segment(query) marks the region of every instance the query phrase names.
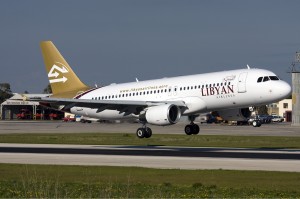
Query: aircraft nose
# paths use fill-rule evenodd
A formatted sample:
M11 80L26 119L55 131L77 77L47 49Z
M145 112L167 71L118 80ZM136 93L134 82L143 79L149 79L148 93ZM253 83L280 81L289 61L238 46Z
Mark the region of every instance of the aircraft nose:
M279 90L279 95L283 97L283 98L288 97L291 93L292 89L290 85L286 82L282 81L280 85L277 89Z

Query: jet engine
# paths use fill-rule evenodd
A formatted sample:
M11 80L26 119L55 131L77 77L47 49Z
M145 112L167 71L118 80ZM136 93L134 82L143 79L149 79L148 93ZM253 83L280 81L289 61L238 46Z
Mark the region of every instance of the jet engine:
M249 108L241 108L239 109L230 109L219 111L218 110L219 116L220 116L224 119L222 120L231 121L245 121L251 116L251 112Z
M157 125L161 126L170 125L174 124L178 122L181 116L181 112L179 108L175 105L171 104L163 104L165 105L161 105L150 107L142 114L139 115L139 120L143 122L146 122L150 124Z

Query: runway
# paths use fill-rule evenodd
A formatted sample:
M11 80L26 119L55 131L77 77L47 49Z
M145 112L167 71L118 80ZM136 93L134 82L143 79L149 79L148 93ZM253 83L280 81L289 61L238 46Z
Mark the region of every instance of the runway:
M137 123L99 123L97 122L89 124L84 124L79 122L73 123L67 123L59 121L0 121L0 134L7 134L30 133L81 133L85 132L96 133L128 133L135 134L137 128L141 127L141 124ZM199 135L234 135L257 136L284 136L299 137L300 135L299 127L291 126L291 123L273 123L269 124L265 124L258 128L255 128L251 126L233 126L217 124L200 124L200 131ZM161 126L147 125L152 128L153 134L180 134L184 135L184 128L187 123L181 122L174 125L163 127Z
M241 170L254 170L281 171L300 172L300 150L273 149L223 148L197 147L177 147L155 146L113 146L81 145L62 145L40 144L0 144L0 163L42 164L58 165L83 165L132 166L153 168L182 169L218 169Z

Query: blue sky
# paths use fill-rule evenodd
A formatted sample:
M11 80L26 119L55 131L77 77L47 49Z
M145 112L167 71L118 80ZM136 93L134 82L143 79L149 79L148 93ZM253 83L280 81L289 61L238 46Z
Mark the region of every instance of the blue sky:
M254 0L249 1L235 0L220 1L209 0L205 1L187 0L183 1L171 0L167 1L161 0L144 1L140 0L102 0L53 0L49 1L37 0L1 0L0 5L0 82L10 82L13 92L20 92L41 93L48 83L39 44L43 40L52 40L82 81L92 86L96 83L102 85L134 81L136 77L141 80L244 68L248 64L252 67L271 70L286 81L291 82L291 75L287 73L296 51L300 51L300 1Z

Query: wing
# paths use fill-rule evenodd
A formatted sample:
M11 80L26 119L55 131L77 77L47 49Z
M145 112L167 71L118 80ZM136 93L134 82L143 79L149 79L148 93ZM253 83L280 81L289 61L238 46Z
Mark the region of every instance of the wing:
M101 100L79 99L61 98L39 97L33 97L29 98L26 98L27 101L36 101L42 103L47 103L56 105L61 106L65 106L61 109L66 111L72 108L73 107L83 107L88 108L97 109L97 113L107 109L110 110L117 110L121 112L125 112L127 114L132 114L130 113L138 114L147 107L156 106L164 104L172 104L176 105L180 107L186 107L186 105L184 101L140 101L118 100Z

